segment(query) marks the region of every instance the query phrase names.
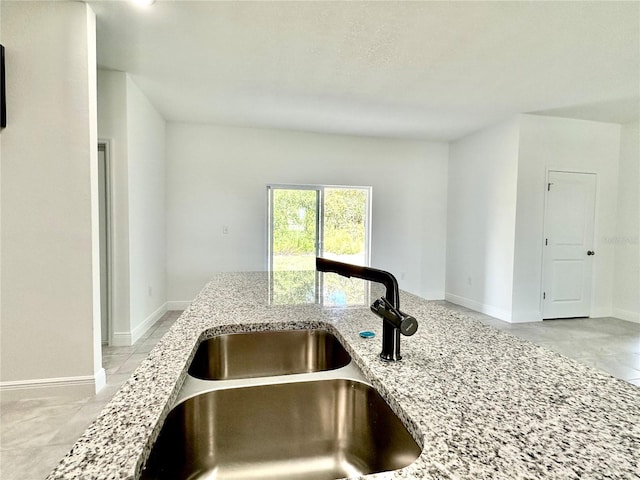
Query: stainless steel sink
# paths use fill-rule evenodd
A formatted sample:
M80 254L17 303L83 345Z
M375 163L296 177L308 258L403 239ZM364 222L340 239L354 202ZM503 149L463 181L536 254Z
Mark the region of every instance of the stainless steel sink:
M420 455L421 449L376 390L366 384L351 380L336 379L330 380L277 384L218 390L193 397L176 406L169 414L142 474L142 480L183 479L195 480L214 479L311 480L343 478L398 469L410 465Z
M296 330L251 332L220 335L204 341L199 346L188 371L190 375L203 380L224 380L315 372L340 368L348 364L351 360L350 356L335 337L327 331L314 329L315 330Z

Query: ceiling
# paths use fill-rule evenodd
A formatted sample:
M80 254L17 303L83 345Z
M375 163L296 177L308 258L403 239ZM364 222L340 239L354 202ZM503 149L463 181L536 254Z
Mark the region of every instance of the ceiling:
M147 8L125 1L88 1L97 16L97 51L99 67L128 72L167 121L277 128L344 134L448 141L461 137L519 113L536 113L619 123L638 120L640 107L640 2L438 2L261 2L159 1Z

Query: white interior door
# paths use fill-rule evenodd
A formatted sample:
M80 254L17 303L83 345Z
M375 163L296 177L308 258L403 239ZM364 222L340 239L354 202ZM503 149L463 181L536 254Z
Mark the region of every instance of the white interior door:
M545 221L545 241L543 261L543 318L557 318L588 317L590 312L593 249L596 183L596 174L553 171L549 171L546 198Z

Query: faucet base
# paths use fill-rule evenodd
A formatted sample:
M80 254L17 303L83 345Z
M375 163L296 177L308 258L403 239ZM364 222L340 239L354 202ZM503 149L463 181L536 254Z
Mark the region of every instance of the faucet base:
M397 355L393 354L385 354L383 351L379 356L381 360L385 361L386 362L394 362L402 360L402 356L398 354Z
M393 362L401 360L402 357L400 353L400 329L393 326L388 321L383 321L382 350L379 356L383 360L389 362Z

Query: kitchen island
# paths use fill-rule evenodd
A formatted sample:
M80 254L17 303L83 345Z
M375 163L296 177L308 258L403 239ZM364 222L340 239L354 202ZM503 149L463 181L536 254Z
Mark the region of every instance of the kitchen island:
M368 303L384 293L376 286L363 282L365 292L359 306L350 305L336 292L287 295L279 291L287 282L277 282L265 272L217 274L150 353L47 479L136 479L187 374L187 368L200 341L222 333L276 329L324 328L334 334L343 344L358 367L393 409L423 450L417 461L398 471L367 475L366 479L640 479L640 392L639 388L435 304L403 292L400 297L402 310L418 318L419 330L412 337L402 337L402 360L393 364L379 360L382 321L370 312ZM376 337L369 340L358 336L361 330L374 330Z

